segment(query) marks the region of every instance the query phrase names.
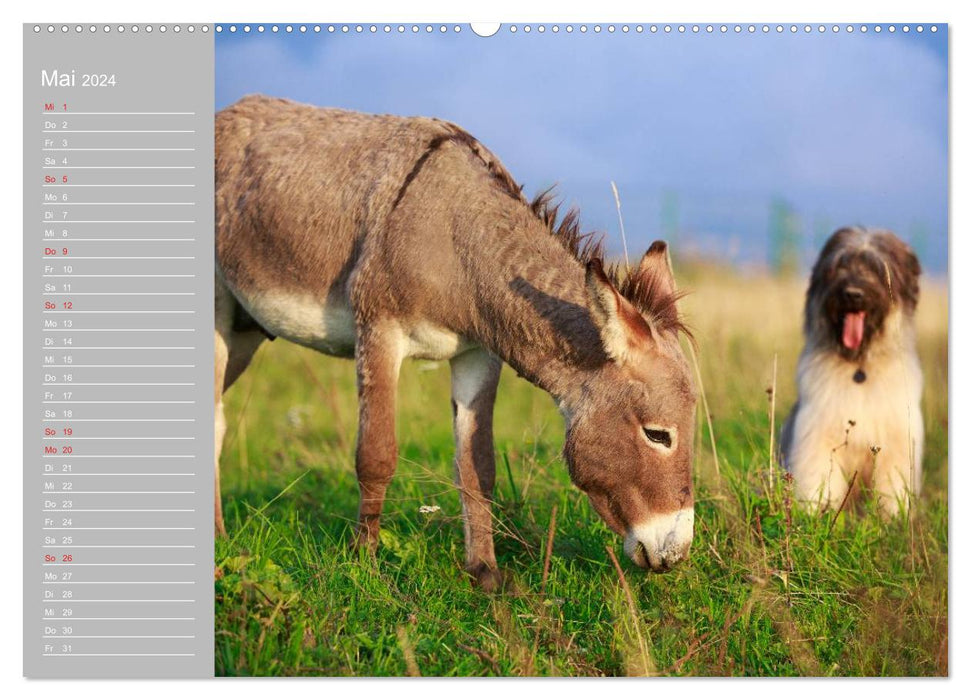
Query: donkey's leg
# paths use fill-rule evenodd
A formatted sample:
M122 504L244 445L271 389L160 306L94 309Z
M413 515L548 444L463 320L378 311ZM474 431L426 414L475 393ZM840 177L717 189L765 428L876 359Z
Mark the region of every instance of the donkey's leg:
M229 351L227 339L228 333L221 332L217 324L215 335L215 368L214 385L215 407L214 446L214 500L215 530L216 536L224 536L226 532L223 517L220 484L220 471L219 464L222 445L226 430L225 414L222 398L225 380L225 374L229 356Z
M215 324L214 353L214 396L215 410L214 433L214 521L216 537L226 535L223 517L220 484L220 473L219 464L222 445L226 430L225 415L222 398L225 388L225 381L230 352L230 342L236 302L231 293L220 280L217 274L214 292L214 320Z
M266 336L260 331L247 331L243 332L233 332L229 341L229 357L225 374L224 391L228 390L249 365L260 345L266 340Z
M402 357L401 333L395 325L388 323L359 328L355 352L359 405L359 424L356 449L356 470L360 491L360 499L355 546L377 549L381 514L386 491L395 471L397 460L397 450L395 434L395 413L396 391Z
M463 508L467 570L473 575L484 590L491 591L497 588L501 582L494 551L491 505L495 480L495 459L492 426L494 405L502 362L483 349L473 349L451 360L452 382L452 401L455 444L455 473Z
M219 463L227 426L222 395L238 378L247 367L259 346L266 337L258 331L236 332L224 333L217 329L215 339L215 480L215 526L217 535L226 535L223 517L220 486L220 470Z
M247 367L253 355L264 338L263 334L257 331L250 331L241 333L232 331L236 302L227 288L217 279L215 293L215 347L214 380L215 417L214 436L214 499L215 531L218 537L226 534L222 509L219 460L226 429L225 413L222 398L223 394Z

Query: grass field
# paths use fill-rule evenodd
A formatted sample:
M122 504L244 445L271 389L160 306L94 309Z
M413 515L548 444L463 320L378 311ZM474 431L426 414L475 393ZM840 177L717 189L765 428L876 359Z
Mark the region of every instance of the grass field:
M216 544L216 671L218 675L356 675L360 676L591 675L946 675L948 671L948 468L947 297L943 285L925 281L918 314L919 348L925 372L924 416L927 429L924 490L914 517L885 523L872 513L812 516L789 507L789 485L777 470L770 473L770 389L775 356L778 364L776 427L792 404L804 281L735 273L697 264L678 273L691 292L682 307L698 339L701 372L712 418L717 461L700 404L696 444L696 529L691 558L667 576L645 574L623 559L621 540L604 526L581 492L571 485L562 458L563 422L549 397L504 369L496 411L497 479L497 556L512 585L505 593L490 596L473 588L464 572L461 512L453 482L448 363L407 362L402 373L398 409L399 466L386 503L381 549L375 560L348 550L358 496L352 456L357 417L353 365L278 341L263 344L250 369L227 394L227 432L221 471L229 537ZM555 510L550 563L544 578L544 556ZM618 575L607 550L616 552L624 577ZM420 514L422 505L441 509Z

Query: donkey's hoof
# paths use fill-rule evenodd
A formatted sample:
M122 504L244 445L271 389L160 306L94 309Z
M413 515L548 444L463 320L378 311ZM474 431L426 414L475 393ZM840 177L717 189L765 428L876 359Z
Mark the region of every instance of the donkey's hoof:
M350 549L356 553L365 553L372 556L376 554L379 544L378 536L371 537L369 533L358 531L354 536L350 543Z
M503 589L505 585L505 580L500 570L485 563L481 563L469 569L469 573L473 578L474 584L484 592L489 593L494 593Z

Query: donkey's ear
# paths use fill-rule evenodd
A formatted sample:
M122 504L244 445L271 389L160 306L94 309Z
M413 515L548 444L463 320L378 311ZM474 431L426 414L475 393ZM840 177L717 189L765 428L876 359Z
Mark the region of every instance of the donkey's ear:
M593 320L598 328L605 351L612 360L622 362L628 357L634 345L651 338L650 328L638 312L617 290L611 282L604 270L602 260L595 258L586 265L586 284Z
M653 242L641 260L636 274L643 279L653 279L655 287L662 295L670 295L676 293L676 286L670 259L669 251L666 242L658 240Z

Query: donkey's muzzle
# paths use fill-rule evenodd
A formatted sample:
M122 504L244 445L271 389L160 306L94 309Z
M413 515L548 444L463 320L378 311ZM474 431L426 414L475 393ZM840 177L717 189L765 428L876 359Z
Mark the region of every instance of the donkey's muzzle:
M658 573L665 573L688 556L693 536L693 507L666 514L658 514L643 522L629 528L625 537L625 553L639 567Z

